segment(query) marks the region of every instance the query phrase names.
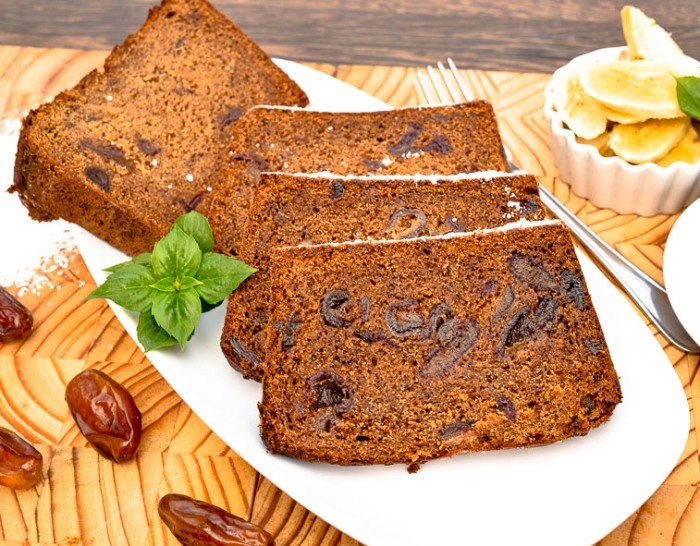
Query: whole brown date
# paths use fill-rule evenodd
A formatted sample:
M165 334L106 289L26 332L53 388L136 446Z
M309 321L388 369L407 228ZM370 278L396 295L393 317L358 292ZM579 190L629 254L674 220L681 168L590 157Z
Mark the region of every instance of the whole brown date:
M141 436L141 414L133 398L123 386L101 371L89 369L78 374L69 383L66 389L65 398L72 415L80 431L96 450L104 456L118 463L131 459L137 451Z
M16 489L22 489L31 487L39 481L42 475L43 456L40 452L13 431L0 426L0 485Z
M0 286L0 341L8 341L26 338L31 333L33 325L33 318L30 311L14 296Z
M271 535L260 527L211 504L191 498L181 494L168 494L160 499L158 506L159 515L175 537L185 546L274 546L274 541Z

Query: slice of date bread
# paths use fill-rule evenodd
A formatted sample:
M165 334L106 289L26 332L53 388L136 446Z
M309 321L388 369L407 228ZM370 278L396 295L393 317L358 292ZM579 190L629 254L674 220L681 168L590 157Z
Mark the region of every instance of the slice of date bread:
M230 130L245 110L257 104L307 105L306 94L233 23L204 0L167 0L151 10L143 27L110 53L102 70L89 73L77 86L58 95L54 100L29 113L21 129L12 191L16 192L35 220L62 218L78 224L130 255L150 249L179 215L193 209L206 213L217 174L225 162Z
M402 239L425 235L437 235L505 224L517 219L539 220L544 218L544 208L539 199L538 180L533 175L490 172L447 176L429 175L340 176L329 173L303 174L263 173L256 187L244 230L240 256L247 263L254 264L258 271L229 297L225 322L221 337L221 348L230 363L247 377L258 380L262 379L270 296L269 283L274 271L268 268L270 250L280 246L345 241L359 239Z
M275 305L268 333L267 358L260 409L261 435L269 451L307 460L345 464L415 463L463 452L543 445L585 433L609 419L621 398L620 385L567 228L558 221L546 220L525 225L517 223L480 232L385 242L363 242L287 247L273 251Z
M239 120L233 131L225 184L220 184L212 196L210 217L218 249L233 254L239 254L244 223L260 172L269 171L308 173L327 171L342 175L435 173L450 174L489 170L508 171L508 164L492 105L484 100L456 105L408 108L368 112L323 112L290 108L259 107L251 109Z

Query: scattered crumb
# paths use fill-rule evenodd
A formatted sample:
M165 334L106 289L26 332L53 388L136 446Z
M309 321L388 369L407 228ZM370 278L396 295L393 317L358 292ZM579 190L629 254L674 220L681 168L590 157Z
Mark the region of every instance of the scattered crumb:
M79 287L83 287L86 281L81 278L81 272L77 265L79 252L72 239L56 247L51 255L42 256L34 269L16 277L13 281L5 284L14 286L17 290L17 296L21 298L28 293L39 296L48 290L62 290L61 281L66 280L77 281Z
M407 472L410 474L414 474L420 470L422 465L418 462L413 462L407 466Z

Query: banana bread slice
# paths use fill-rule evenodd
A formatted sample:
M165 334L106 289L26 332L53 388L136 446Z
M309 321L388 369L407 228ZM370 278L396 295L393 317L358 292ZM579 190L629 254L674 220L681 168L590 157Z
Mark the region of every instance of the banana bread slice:
M220 250L233 254L241 253L241 239L246 216L260 172L267 171L309 173L327 171L343 175L384 174L392 175L425 173L452 174L487 170L508 171L508 164L492 105L484 100L447 106L419 107L367 112L324 112L291 108L257 107L250 110L239 120L233 131L225 183L220 184L213 194L210 216L217 246Z
M205 0L167 0L151 10L143 27L110 53L102 70L90 73L75 86L26 115L20 134L12 192L16 192L35 220L62 219L75 222L130 255L149 250L179 215L194 208L206 214L217 174L226 161L226 153L231 128L246 109L258 104L307 105L306 94L243 32Z
M270 322L260 415L261 435L269 451L311 461L323 461L345 465L405 463L410 464L464 452L543 445L586 433L609 419L621 398L620 385L567 228L558 221L547 220L528 224L517 223L480 232L396 241L342 243L289 247L273 250L275 303Z
M491 172L456 175L393 175L356 177L335 175L330 173L302 174L268 173L263 172L257 185L244 230L240 255L244 261L255 265L258 272L237 289L228 299L226 318L221 337L221 348L231 365L249 378L261 380L265 355L265 341L270 299L269 283L274 271L269 269L269 253L274 247L365 239L400 239L426 235L438 235L501 225L520 218L535 220L544 219L544 208L539 199L538 180L532 175Z

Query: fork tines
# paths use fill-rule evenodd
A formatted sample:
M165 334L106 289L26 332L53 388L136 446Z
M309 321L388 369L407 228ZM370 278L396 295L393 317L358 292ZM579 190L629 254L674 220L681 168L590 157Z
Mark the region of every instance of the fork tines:
M449 71L442 62L436 63L437 69L431 66L427 66L427 78L424 72L418 70L417 75L419 84L429 104L447 104L474 100L474 96L468 88L458 69L452 59L448 57L447 62Z

